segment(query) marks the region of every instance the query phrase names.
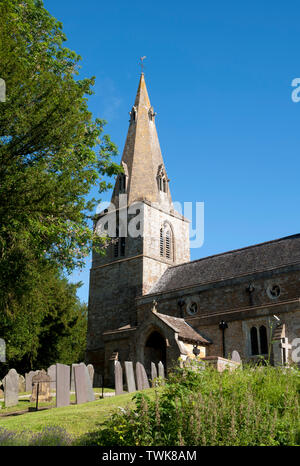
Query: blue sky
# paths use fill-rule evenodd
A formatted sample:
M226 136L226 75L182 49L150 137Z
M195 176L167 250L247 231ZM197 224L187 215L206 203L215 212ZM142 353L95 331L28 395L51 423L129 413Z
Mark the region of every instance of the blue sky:
M121 156L128 128L128 114L134 101L139 79L139 56L145 56L145 77L152 105L157 113L156 123L162 151L169 178L173 201L203 201L205 205L205 241L201 248L191 250L191 258L195 259L300 232L299 221L299 192L300 104L292 101L292 80L300 76L299 44L300 38L300 3L295 1L195 1L124 1L104 2L97 0L45 0L45 6L53 16L62 21L68 39L67 46L82 56L81 77L96 76L95 94L89 100L89 107L95 116L108 120L107 131L118 146ZM77 294L82 301L87 301L90 261L82 273L75 271L69 280L84 282ZM101 199L108 200L111 196L106 194Z

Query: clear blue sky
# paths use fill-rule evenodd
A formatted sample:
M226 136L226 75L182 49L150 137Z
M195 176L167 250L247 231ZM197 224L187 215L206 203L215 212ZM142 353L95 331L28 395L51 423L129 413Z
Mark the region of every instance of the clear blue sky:
M201 1L153 0L149 2L116 0L112 2L95 0L45 0L45 6L53 16L62 21L68 39L67 46L83 56L81 76L96 76L95 95L89 99L89 106L94 115L108 120L107 131L122 153L128 126L128 114L134 101L139 77L139 57L145 55L145 77L152 105L157 113L156 123L162 151L169 178L173 201L205 201L205 241L202 247L191 251L192 259L230 250L300 232L299 221L299 192L300 104L292 101L292 80L300 76L299 44L300 40L300 3L296 1ZM81 300L88 301L89 262L83 273L75 272L69 279L85 283L78 293Z

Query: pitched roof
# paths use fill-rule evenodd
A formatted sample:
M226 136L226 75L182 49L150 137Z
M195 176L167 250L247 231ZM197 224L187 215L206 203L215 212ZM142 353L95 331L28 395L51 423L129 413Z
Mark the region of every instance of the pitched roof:
M296 263L300 263L300 234L290 236L267 242L211 256L183 264L168 268L154 287L150 290L149 294L153 294L196 285L224 280L265 270L277 268Z
M162 171L166 176L166 172L162 156L156 129L155 121L155 114L151 106L146 86L144 73L142 73L140 79L137 93L134 105L131 112L131 117L127 136L122 157L122 164L128 178L127 183L128 206L137 201L146 200L159 203L161 202L161 197L158 188L157 180L158 172ZM118 206L119 189L117 180L112 197L112 202ZM168 201L171 206L172 203L169 189L167 189L167 196L164 197L164 202Z
M187 323L183 318L179 318L155 312L155 315L163 321L174 330L178 333L180 339L193 342L199 342L203 344L208 344L211 342L207 340Z

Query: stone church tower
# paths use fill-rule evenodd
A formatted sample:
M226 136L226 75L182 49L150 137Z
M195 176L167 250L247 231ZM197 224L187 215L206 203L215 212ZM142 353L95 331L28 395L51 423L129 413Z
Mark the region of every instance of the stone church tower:
M124 172L117 177L111 201L115 207L99 214L95 226L100 231L105 231L107 218L114 218L116 225L116 238L107 246L105 255L94 254L90 277L87 349L87 360L95 365L96 371L102 373L109 360L116 358L120 360L134 360L135 347L131 337L138 324L136 299L148 293L168 267L190 261L189 240L189 221L174 210L170 190L169 181L160 148L155 123L155 113L150 103L143 72L140 79L134 105L131 110L129 128L121 162Z

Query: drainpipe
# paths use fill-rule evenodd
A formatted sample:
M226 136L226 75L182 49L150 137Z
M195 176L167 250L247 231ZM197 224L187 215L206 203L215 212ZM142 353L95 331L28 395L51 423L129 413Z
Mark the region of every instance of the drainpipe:
M225 345L225 329L229 327L228 326L227 323L223 320L222 319L219 323L219 328L222 332L222 337L223 353L223 357L224 359L226 354Z

